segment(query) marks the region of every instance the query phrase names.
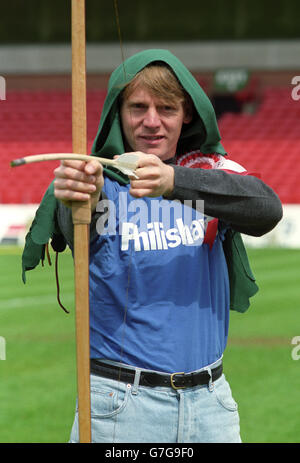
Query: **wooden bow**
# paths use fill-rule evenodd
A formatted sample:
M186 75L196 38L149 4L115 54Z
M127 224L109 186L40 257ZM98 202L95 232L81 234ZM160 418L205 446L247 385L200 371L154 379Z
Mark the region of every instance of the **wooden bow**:
M91 443L91 412L90 389L90 347L89 298L89 229L91 221L91 208L90 201L84 202L72 202L72 218L74 226L74 260L76 339L78 409L79 427L79 439L81 443ZM127 175L136 176L135 171L138 161L138 156L132 153L123 154L116 159L105 159L87 155L87 120L86 97L86 48L85 25L85 0L72 0L71 8L72 22L72 145L73 153L57 153L28 156L12 161L10 166L14 167L35 162L51 160L76 159L87 161L94 159L104 165L113 166ZM118 20L117 9L116 14Z
M74 269L75 291L76 321L76 344L77 366L78 410L79 422L79 436L81 444L91 442L91 416L90 393L90 351L89 328L89 227L91 220L91 210L90 201L72 203L72 216L74 227ZM86 99L86 47L85 24L85 0L72 0L72 148L75 153L87 154L87 122Z

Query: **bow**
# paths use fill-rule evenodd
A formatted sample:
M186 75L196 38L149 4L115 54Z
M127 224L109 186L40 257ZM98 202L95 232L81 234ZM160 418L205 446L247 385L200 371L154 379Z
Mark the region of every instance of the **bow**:
M90 201L85 202L72 202L72 218L74 226L74 265L76 344L77 380L79 428L79 439L81 443L91 442L91 415L90 392L90 370L89 307L89 227L91 220L91 212ZM86 99L86 49L85 26L85 0L72 0L71 8L72 26L72 145L73 153L57 153L27 156L12 161L10 166L14 167L35 162L70 159L88 161L94 159L102 164L114 167L126 175L136 176L134 172L137 166L138 156L134 154L124 154L112 160L95 156L87 155L87 122ZM123 58L123 52L121 39L117 5L115 0L115 11L122 53ZM124 323L126 316L125 308Z
M74 271L76 318L76 338L77 372L78 405L79 427L80 442L85 443L91 441L91 416L90 393L90 353L89 330L89 227L91 220L91 212L90 201L83 203L72 203L72 216L74 227ZM86 49L85 26L85 0L72 0L72 148L75 153L87 154L87 126L86 103Z
M77 388L78 394L79 436L82 443L91 442L91 417L90 394L90 353L89 330L89 227L91 220L91 212L90 201L72 203L72 218L74 226L74 264L76 323ZM39 161L58 159L76 159L76 155L86 160L91 159L87 155L87 126L86 103L86 52L85 29L85 0L72 0L71 8L72 22L72 144L73 152L78 154L70 154L63 156L58 154L30 156L12 161L12 167Z

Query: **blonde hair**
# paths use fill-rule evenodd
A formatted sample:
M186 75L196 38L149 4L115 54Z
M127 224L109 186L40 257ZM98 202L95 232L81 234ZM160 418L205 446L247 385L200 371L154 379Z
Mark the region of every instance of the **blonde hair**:
M165 63L151 63L151 64L142 69L125 87L121 95L121 103L129 97L136 88L141 87L147 89L150 93L168 103L177 103L182 104L186 115L192 115L193 111L193 105L191 97L184 89L170 68Z

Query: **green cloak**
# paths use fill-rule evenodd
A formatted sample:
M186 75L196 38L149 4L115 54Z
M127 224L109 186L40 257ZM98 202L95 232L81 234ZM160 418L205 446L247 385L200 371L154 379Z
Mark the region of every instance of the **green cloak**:
M119 96L125 84L129 82L139 71L152 62L158 61L163 62L170 66L183 87L191 95L196 111L193 121L183 129L177 148L179 154L188 151L199 149L204 153L218 153L222 155L227 155L220 141L221 139L214 110L209 99L193 76L183 64L170 51L157 49L158 50L147 50L136 54L125 61L113 72L109 80L107 96L105 100L97 134L92 147L92 155L110 158L114 156L125 152L119 114ZM51 238L51 244L54 250L60 252L65 249L66 243L58 227L56 219L57 200L54 196L53 182L51 183L43 198L27 236L22 257L23 281L26 281L25 272L36 267L44 257L46 244ZM230 308L242 312L246 311L250 304L248 299L257 292L258 288L250 268L245 248L240 234L233 231L228 231L224 244L224 250L228 266L230 282ZM112 168L104 168L105 173L121 183L128 183L128 177Z

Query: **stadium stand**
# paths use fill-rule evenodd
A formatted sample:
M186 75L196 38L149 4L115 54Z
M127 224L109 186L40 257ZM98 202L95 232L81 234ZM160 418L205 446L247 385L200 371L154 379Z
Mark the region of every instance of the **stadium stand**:
M46 189L53 177L53 170L58 163L52 162L34 164L13 169L9 166L11 159L39 153L72 152L71 119L71 92L62 90L41 91L37 90L18 91L7 92L7 99L1 102L0 113L0 204L32 204L39 203ZM283 203L300 203L300 166L299 162L300 142L299 120L300 116L300 102L292 100L290 88L273 87L264 90L259 107L254 114L240 113L226 113L221 116L219 123L223 144L230 157L244 166L249 172L258 173L279 195ZM89 90L87 94L88 128L88 150L90 150L99 122L99 117L105 96L105 91Z
M57 161L39 163L14 169L10 168L10 161L14 159L28 155L47 153L72 152L71 100L71 93L67 91L20 91L9 92L5 101L1 102L0 121L1 130L0 135L0 204L34 204L39 203L46 189L53 178L53 169L58 165ZM88 150L90 150L98 126L99 116L105 97L105 91L89 91L87 95L88 119Z
M300 203L300 167L299 163L300 145L300 133L299 129L300 107L299 102L292 99L290 89L284 88L267 88L263 94L261 104L255 114L236 114L226 113L219 121L219 125L223 143L230 156L245 167L250 172L259 173L262 179L276 191L284 204Z

